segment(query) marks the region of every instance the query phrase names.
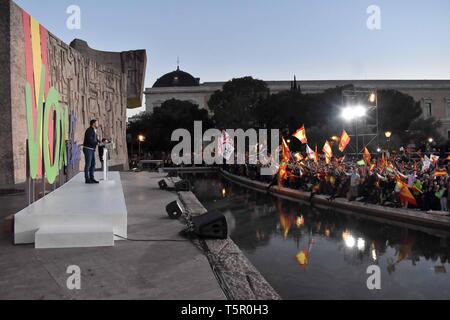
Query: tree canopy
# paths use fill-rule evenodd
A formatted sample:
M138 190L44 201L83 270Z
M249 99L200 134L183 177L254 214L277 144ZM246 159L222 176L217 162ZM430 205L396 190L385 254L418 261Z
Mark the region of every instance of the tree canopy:
M170 151L177 142L171 142L171 133L177 129L186 129L193 135L195 121L202 121L204 130L212 127L212 123L207 110L201 109L196 105L188 101L182 101L173 99L165 102L159 107L155 108L153 113L144 112L130 119L128 127L128 133L131 137L132 141L137 141L138 135L143 135L147 138L143 147L145 151Z
M245 77L232 80L224 84L222 89L215 92L211 97L208 103L208 107L214 114L213 119L216 125L220 128L242 128L244 129L256 126L256 119L255 115L257 107L269 96L269 90L265 82L261 80L257 80L250 77Z

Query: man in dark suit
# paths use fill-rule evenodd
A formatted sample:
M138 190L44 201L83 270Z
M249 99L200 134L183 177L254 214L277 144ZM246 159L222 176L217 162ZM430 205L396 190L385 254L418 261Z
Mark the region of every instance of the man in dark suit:
M84 138L83 149L84 154L85 158L85 169L84 171L86 184L98 184L99 182L95 180L94 175L95 170L96 166L95 161L95 151L97 147L100 142L98 139L97 134L98 124L97 120L90 120L90 127L86 130Z

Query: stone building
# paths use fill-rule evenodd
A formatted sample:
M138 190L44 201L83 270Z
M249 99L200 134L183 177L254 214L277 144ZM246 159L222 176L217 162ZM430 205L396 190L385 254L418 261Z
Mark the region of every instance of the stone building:
M85 130L89 125L90 119L98 119L100 126L99 137L113 140L110 156L110 165L115 166L128 167L126 136L126 109L141 107L145 71L147 59L145 50L121 52L104 52L91 49L83 40L75 40L69 46L49 32L32 17L10 0L0 0L0 153L0 184L22 183L28 177L38 179L45 176L50 183L55 180L48 175L61 174L64 166L69 166L77 172L83 164L81 149Z
M370 90L383 90L388 89L397 90L411 96L417 101L421 103L424 117L434 117L442 122L441 132L444 137L450 139L450 80L322 80L316 81L296 81L303 93L319 93L338 86L353 85L358 88ZM154 108L159 106L165 101L170 99L187 100L198 105L202 108L208 109L207 104L212 94L216 91L222 89L224 82L210 82L200 83L200 81L189 74L178 69L161 77L152 88L146 88L145 92L146 98L146 111L151 112ZM271 93L275 93L290 89L292 85L292 81L266 81ZM180 77L181 71L185 77Z

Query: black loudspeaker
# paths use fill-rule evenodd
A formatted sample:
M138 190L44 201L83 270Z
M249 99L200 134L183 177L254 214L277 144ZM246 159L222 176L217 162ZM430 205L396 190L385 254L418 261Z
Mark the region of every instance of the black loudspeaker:
M211 211L199 216L192 217L192 221L194 228L194 233L200 237L204 238L225 239L228 237L228 229L227 222L225 216L221 213L217 211Z
M160 188L160 189L165 190L169 187L168 186L165 180L164 179L160 181L159 180L158 184Z
M178 172L176 171L169 171L168 175L166 176L169 177L173 177L171 178L175 177L178 177Z
M181 204L177 201L176 201L169 203L166 207L166 211L170 218L173 219L179 219L183 212L183 210Z
M189 181L185 180L178 181L180 182L175 183L175 189L177 192L184 191L186 192L191 190L191 186Z

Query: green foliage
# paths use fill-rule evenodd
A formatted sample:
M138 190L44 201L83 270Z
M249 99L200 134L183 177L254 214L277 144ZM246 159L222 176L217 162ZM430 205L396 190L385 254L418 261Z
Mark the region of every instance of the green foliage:
M439 129L442 125L440 121L435 121L437 120L432 117L427 119L421 118L415 119L410 125L408 131L404 135L404 141L418 141L422 143L426 141L431 137L435 140L436 143L440 144L445 142L443 137L439 134Z
M261 80L257 80L250 77L245 77L231 80L224 85L222 90L216 91L211 97L208 103L209 108L214 114L213 120L218 128L241 128L245 129L257 126L255 115L256 108L269 96L269 90L265 82Z
M402 138L405 138L405 133L409 128L412 122L423 114L419 102L415 102L413 98L410 96L394 90L383 90L378 92L378 99L379 117L380 131L384 132L386 131L390 131L398 135Z
M159 107L154 109L152 114L144 112L130 119L128 127L128 132L131 136L133 143L137 143L138 135L144 135L146 140L142 147L144 151L170 151L177 142L171 142L171 134L177 129L187 129L193 137L194 129L194 121L202 121L204 130L208 129L212 127L212 122L206 110L202 109L188 101L182 101L173 99L165 102Z

